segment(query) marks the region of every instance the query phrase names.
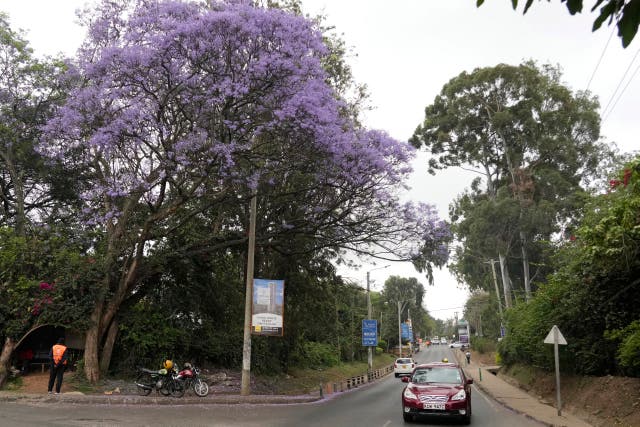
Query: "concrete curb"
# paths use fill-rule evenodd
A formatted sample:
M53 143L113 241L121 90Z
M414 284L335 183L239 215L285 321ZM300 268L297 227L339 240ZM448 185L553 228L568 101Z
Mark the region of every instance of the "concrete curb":
M79 393L64 393L59 395L37 394L26 394L6 392L0 392L0 402L57 404L62 403L100 405L181 405L234 404L293 404L312 403L323 399L318 395L287 396L283 395L253 395L245 396L233 394L226 394L210 395L206 397L192 397L188 396L179 398L161 396L113 395L87 395Z

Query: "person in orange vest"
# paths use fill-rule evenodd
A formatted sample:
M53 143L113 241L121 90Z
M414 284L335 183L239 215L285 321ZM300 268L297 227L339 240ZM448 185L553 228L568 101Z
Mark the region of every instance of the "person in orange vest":
M68 353L67 348L64 344L64 338L58 338L57 344L53 345L49 353L49 357L51 362L50 367L50 376L48 386L48 394L52 393L54 382L56 382L56 390L55 394L59 394L61 387L64 373L67 363Z

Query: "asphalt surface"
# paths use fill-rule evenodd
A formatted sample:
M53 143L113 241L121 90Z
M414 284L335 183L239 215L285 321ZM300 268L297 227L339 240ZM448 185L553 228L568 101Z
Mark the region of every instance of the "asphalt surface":
M400 394L405 384L391 374L384 378L349 391L326 395L321 400L319 395L299 396L258 396L216 395L205 398L189 397L180 399L130 396L88 396L72 394L64 394L59 396L37 395L20 395L4 392L0 394L0 425L9 427L20 426L255 426L276 426L280 427L317 426L389 427L406 425L402 418ZM472 391L472 425L489 427L536 426L544 425L498 403L474 385ZM418 363L454 357L454 351L445 346L435 346L413 355ZM424 418L417 421L414 425L458 425L456 421Z

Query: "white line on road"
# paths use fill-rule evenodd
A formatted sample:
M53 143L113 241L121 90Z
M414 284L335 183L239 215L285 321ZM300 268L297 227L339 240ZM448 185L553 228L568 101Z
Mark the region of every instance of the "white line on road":
M387 421L383 426L383 427L387 427L391 424L391 420L387 420Z
M477 393L491 406L493 410L497 412L498 410L492 401L482 392L480 390L477 386L473 385L473 388L475 391Z

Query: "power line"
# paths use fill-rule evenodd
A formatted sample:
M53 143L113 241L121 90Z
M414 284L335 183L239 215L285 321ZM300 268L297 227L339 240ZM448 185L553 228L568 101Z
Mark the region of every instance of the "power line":
M616 28L614 25L613 28L609 37L606 43L598 61L595 67L586 87L585 91L589 91L588 90L593 79L599 67L607 49Z
M630 84L640 68L640 63L633 73L625 86L619 95L615 102L602 121L604 123L608 117L615 108L618 102L621 98L623 94L626 90L629 85Z
M636 58L640 52L640 48L639 48L629 64L618 84L607 104L605 108L604 108L602 112L602 116L605 116L605 112L607 112L606 117L610 111L608 113L607 111L618 91L620 87L624 81Z

